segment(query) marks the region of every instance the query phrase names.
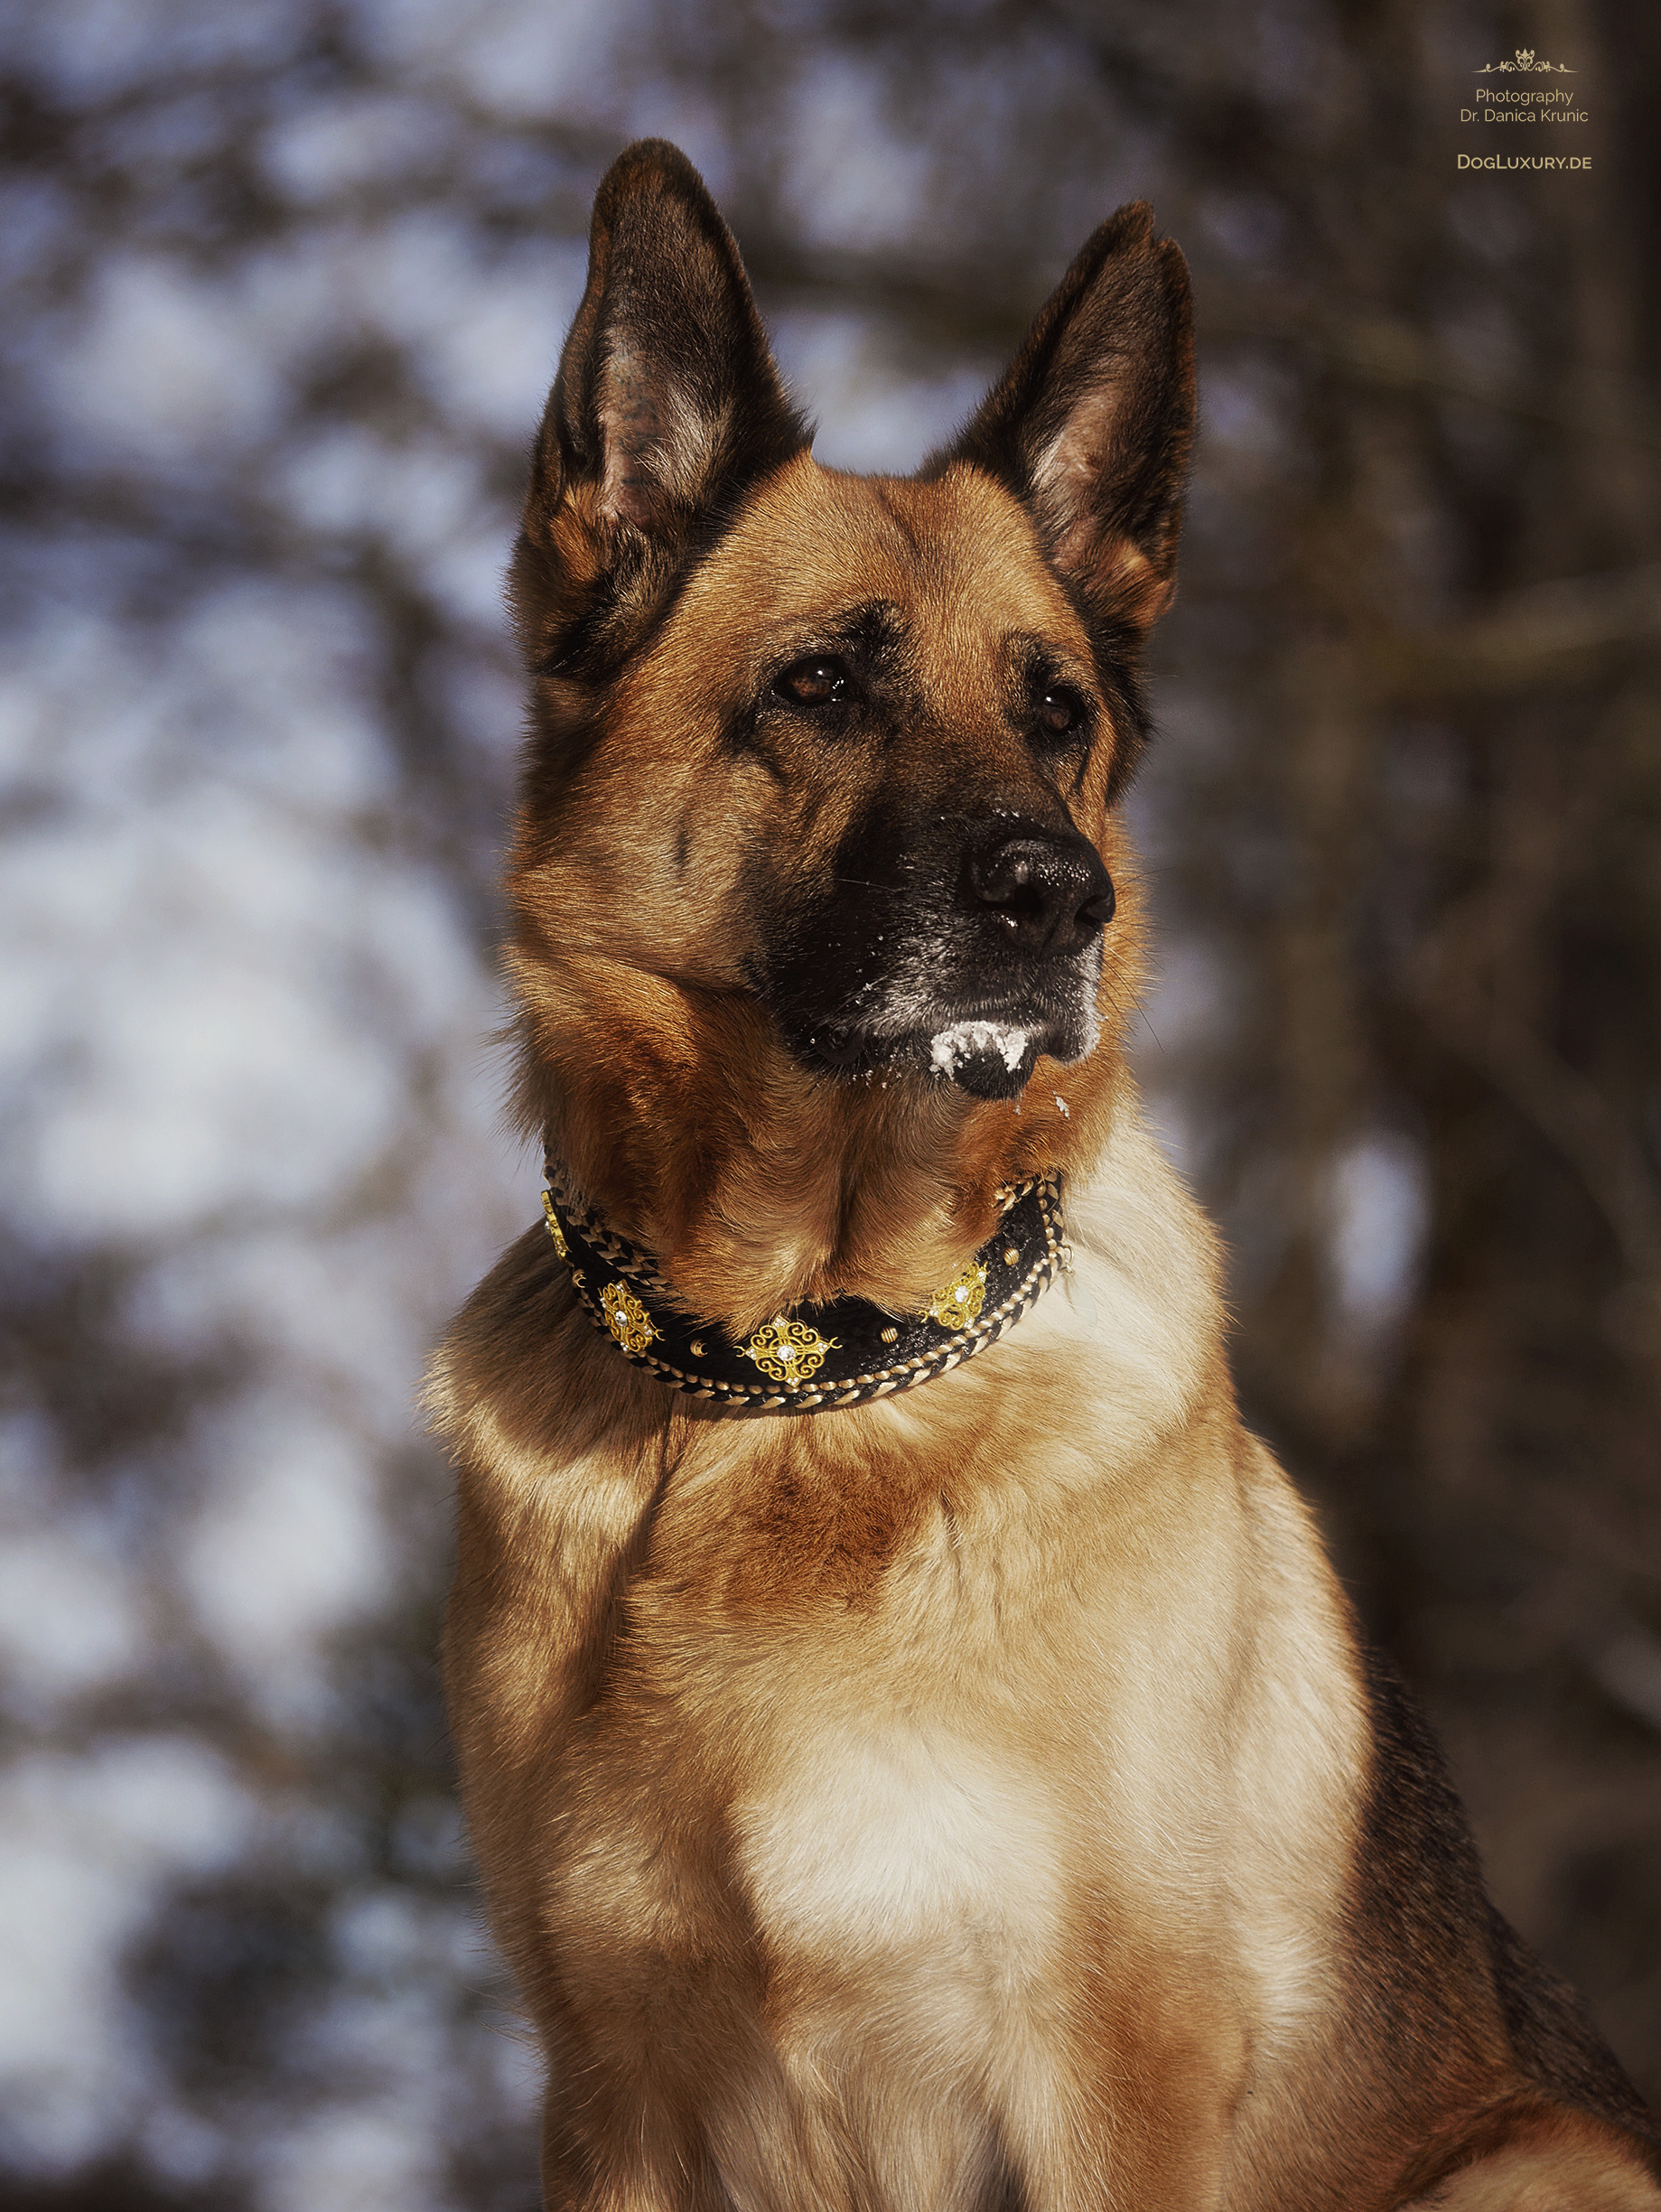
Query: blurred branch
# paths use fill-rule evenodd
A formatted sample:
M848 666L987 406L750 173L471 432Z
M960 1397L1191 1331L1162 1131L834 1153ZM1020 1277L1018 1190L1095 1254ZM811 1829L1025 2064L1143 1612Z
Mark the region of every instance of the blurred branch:
M1602 1218L1631 1277L1661 1287L1661 1196L1639 1144L1599 1087L1520 1022L1494 1009L1475 1009L1468 990L1437 988L1421 975L1409 1001L1442 1047L1478 1070L1544 1136L1574 1173Z
M1553 678L1582 678L1633 652L1661 641L1661 564L1543 583L1508 595L1480 618L1435 632L1388 634L1369 642L1361 651L1365 677L1377 695L1402 699L1503 694L1525 689Z
M1584 392L1571 402L1524 378L1510 383L1475 372L1422 328L1361 305L1315 299L1289 288L1216 277L1199 267L1196 276L1199 334L1286 343L1316 355L1358 383L1389 390L1423 392L1461 400L1583 440L1604 440L1661 452L1661 415L1652 393L1612 375L1600 378L1591 402Z

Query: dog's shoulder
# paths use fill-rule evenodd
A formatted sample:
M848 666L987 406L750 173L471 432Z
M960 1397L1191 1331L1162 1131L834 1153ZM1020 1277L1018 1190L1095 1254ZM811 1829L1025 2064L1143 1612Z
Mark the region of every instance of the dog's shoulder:
M544 1395L549 1368L546 1349L557 1340L575 1335L571 1323L580 1316L567 1270L561 1265L544 1229L531 1227L509 1245L464 1302L430 1360L421 1399L432 1426L458 1450L481 1418L530 1392Z
M1486 1895L1477 1847L1436 1737L1400 1674L1385 1656L1363 1644L1358 1653L1368 1708L1370 1758L1352 1881L1349 1963L1355 2013L1375 2017L1380 2034L1419 2048L1441 2067L1496 2041L1508 2068L1552 2103L1611 2124L1661 2151L1653 2121L1572 1988L1535 1955Z
M569 1269L539 1224L511 1243L461 1309L429 1364L422 1399L430 1424L451 1448L465 1495L532 1489L544 1498L583 1482L582 1470L602 1457L622 1465L636 1458L660 1424L645 1417L634 1374L600 1338L577 1298Z

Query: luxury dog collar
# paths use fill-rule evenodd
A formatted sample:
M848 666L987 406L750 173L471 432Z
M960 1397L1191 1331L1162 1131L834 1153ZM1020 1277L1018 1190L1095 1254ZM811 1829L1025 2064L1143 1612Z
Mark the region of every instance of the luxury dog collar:
M543 1200L548 1231L588 1316L631 1362L689 1395L744 1411L791 1414L847 1406L901 1392L950 1370L1008 1331L1067 1265L1059 1175L1048 1174L1002 1190L1003 1210L995 1233L918 1316L895 1315L866 1300L849 1296L783 1312L740 1342L716 1326L685 1316L648 1258L608 1227L602 1216L570 1191L552 1162Z

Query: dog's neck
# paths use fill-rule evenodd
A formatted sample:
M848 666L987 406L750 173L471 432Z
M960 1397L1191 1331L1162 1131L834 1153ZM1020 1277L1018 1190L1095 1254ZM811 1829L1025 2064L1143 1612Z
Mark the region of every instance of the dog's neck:
M1044 1173L1078 1174L1104 1148L1125 1081L1115 1041L1107 1038L1088 1060L1064 1070L1042 1060L1019 1101L978 1101L947 1081L922 1077L842 1078L809 1073L791 1059L761 1006L739 994L692 994L663 979L629 976L627 1020L614 1002L619 979L564 974L556 1009L546 967L530 994L520 1109L578 1189L656 1267L683 1308L740 1335L792 1306L851 1295L898 1311L916 1311L994 1232L1003 1190ZM623 1035L628 1049L605 1052L600 1040Z

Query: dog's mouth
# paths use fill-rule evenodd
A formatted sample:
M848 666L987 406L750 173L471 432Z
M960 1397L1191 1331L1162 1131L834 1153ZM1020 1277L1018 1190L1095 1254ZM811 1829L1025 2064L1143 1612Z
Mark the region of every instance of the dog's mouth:
M1061 1018L1034 1010L944 1010L919 1023L898 1029L884 1024L818 1027L811 1035L793 1041L799 1057L830 1073L854 1078L900 1077L954 1087L980 1100L1019 1098L1042 1053L1069 1065L1094 1050L1098 1032L1093 1008L1084 1004L1073 1016Z

